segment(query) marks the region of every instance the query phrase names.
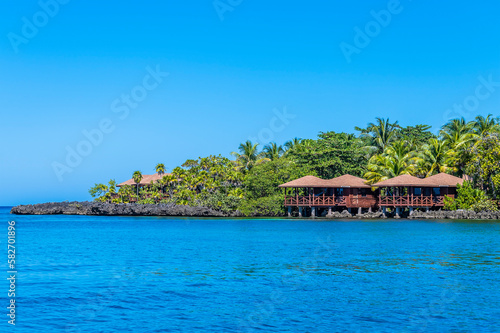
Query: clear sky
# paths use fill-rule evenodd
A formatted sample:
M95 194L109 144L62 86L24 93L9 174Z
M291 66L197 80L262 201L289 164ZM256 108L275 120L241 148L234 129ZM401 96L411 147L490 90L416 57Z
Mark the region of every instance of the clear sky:
M500 116L500 2L489 0L479 2L415 0L329 1L208 0L200 1L125 1L115 2L63 0L19 1L6 0L0 4L0 92L1 114L0 205L90 199L87 191L95 182L106 182L112 178L119 182L129 179L135 169L147 174L154 173L154 166L161 161L170 170L187 159L219 153L227 156L249 137L259 141L271 140L281 143L293 137L314 138L321 131L353 131L354 126L364 126L378 116L398 120L403 125L430 124L435 132L449 118L461 116L471 119L477 114Z

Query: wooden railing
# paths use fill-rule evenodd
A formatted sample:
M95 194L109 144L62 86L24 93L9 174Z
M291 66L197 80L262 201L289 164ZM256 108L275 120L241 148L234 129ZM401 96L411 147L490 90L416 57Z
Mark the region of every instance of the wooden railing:
M408 207L406 206L421 207L444 206L444 196L422 196L404 195L402 196L379 196L379 206Z
M375 206L377 202L376 198L372 196L368 197L356 196L320 196L309 195L305 196L285 196L285 206L311 206L322 207L320 206L329 207L339 206L354 207L360 207L367 208Z
M285 206L335 206L335 196L317 196L310 195L306 196L285 196Z
M347 196L322 196L307 195L305 196L285 196L285 206L334 207L334 206L357 207L367 208L376 206L378 201L378 206L403 207L407 207L411 206L416 207L423 207L444 206L444 196L414 196L410 195L398 196L380 196L377 202L377 198L373 196L357 196L353 195Z

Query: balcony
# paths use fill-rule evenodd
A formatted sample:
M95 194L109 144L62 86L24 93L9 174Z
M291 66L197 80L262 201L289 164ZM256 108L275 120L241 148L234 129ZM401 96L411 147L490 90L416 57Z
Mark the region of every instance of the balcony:
M394 196L380 196L378 201L379 206L402 207L440 207L444 206L444 196L432 196L434 195L426 196L420 196L408 195L398 196L392 195Z
M330 207L341 206L349 208L354 207L360 207L365 208L374 207L377 202L376 198L370 195L368 196L357 196L353 195L347 196L325 196L323 195L319 196L310 195L306 196L285 196L285 206L296 206L319 207Z

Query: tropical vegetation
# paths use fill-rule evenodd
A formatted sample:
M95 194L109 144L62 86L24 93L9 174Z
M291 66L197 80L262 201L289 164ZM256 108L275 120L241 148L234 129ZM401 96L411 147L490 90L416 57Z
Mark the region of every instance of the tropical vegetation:
M282 215L284 210L282 205L285 192L278 188L279 184L307 175L314 175L326 179L348 174L365 178L371 184L400 175L407 174L423 178L442 172L471 179L458 189L458 197L454 200L447 199L445 209L495 210L500 196L500 118L478 116L472 121L467 121L463 118L450 120L436 133L431 132L431 127L424 124L403 127L397 122L392 122L388 119L378 118L364 128L356 127L356 133L321 132L316 139L305 139L295 138L281 145L273 141L261 148L259 144L248 141L240 144L237 150L231 153L232 159L218 155L189 160L167 173L164 164L158 163L154 170L161 178L159 182L139 186L144 175L138 170L131 175L135 185L125 185L116 190L116 183L113 179L107 184L97 184L88 191L98 201L121 203L172 203L181 205L204 206L228 213L238 211L245 215L258 215L275 216Z

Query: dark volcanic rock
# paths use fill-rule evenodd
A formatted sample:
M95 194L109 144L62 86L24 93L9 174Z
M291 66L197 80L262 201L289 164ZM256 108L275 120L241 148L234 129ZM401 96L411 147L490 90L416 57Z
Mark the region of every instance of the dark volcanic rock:
M227 214L204 207L194 207L171 204L118 204L95 202L60 202L58 203L47 203L31 205L20 205L12 208L11 213L22 215L51 215L55 214L74 215L89 215L112 216L181 216L204 217L216 217L239 216L238 212Z

